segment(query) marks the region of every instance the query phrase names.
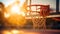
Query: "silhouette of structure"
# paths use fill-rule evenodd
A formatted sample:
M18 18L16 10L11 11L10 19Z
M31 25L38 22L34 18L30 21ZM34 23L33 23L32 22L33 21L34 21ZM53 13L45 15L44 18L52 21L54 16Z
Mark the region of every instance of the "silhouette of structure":
M4 27L4 5L1 1L0 3L0 26L1 28Z

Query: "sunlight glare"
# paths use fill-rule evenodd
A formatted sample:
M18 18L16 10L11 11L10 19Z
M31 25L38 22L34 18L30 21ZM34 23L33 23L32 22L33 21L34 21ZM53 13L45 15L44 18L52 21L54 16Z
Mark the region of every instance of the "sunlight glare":
M4 13L4 17L7 18L11 16L7 13Z
M15 13L20 14L20 10L18 6L13 6L11 9L11 13Z

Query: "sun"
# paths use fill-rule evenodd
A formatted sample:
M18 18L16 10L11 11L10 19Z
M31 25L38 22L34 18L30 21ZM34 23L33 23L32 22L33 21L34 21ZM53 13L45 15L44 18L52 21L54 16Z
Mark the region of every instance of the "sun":
M8 6L8 8L7 8L7 13L5 13L5 16L7 18L7 21L9 22L7 23L8 25L13 26L14 25L14 26L24 26L26 24L26 19L25 19L25 10L20 8L23 7L23 4L24 4L25 0L20 0L19 1L17 0L13 3ZM8 23L9 23L9 24Z
M19 14L20 14L20 8L16 5L17 6L12 6L11 11L12 14L16 14L14 13Z

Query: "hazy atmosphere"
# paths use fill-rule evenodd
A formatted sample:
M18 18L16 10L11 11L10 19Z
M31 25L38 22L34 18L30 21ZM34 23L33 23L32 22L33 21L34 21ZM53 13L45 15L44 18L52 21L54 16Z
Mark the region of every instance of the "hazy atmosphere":
M46 5L46 4L51 6L51 8L56 8L56 0L46 0L48 1L44 0L32 0L32 4L40 4L44 5L42 4ZM16 0L0 0L0 2L2 2L6 5L14 2Z

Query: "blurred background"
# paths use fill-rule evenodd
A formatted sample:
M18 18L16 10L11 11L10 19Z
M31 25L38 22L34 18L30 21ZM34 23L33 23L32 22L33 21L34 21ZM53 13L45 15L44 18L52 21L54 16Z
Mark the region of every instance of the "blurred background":
M41 11L39 8L40 8L40 5L45 6L45 5L49 5L49 10L50 12L47 11L49 13L49 16L48 16L49 18L46 18L46 21L44 21L44 22L46 22L46 29L60 29L60 17L59 16L60 16L60 0L0 0L0 2L2 2L2 3L0 3L1 5L4 5L4 6L0 6L0 7L2 7L2 9L4 9L4 11L2 10L2 12L0 11L0 27L2 29L2 28L22 28L25 29L26 28L26 29L32 29L33 28L33 21L35 23L35 21L30 17L38 15L37 17L38 19L36 19L37 20L36 22L39 22L40 24L39 17L38 17L40 13L38 12ZM36 12L36 6L39 6L37 7L38 8ZM30 7L27 8L27 6L29 6L30 5ZM45 13L43 14L42 16L44 16L44 14L47 14ZM26 7L28 10L26 10ZM43 23L43 20L42 20L42 23ZM32 14L31 16L30 14ZM30 10L28 11L28 10ZM58 15L56 16L56 15ZM30 7L31 7L31 8ZM30 12L31 11L31 12ZM35 14L36 14L36 15ZM50 16L51 15L51 16ZM50 16L50 17L49 17ZM25 19L26 18L26 19ZM31 18L31 19L30 19Z
M60 0L0 0L0 34L60 34Z

